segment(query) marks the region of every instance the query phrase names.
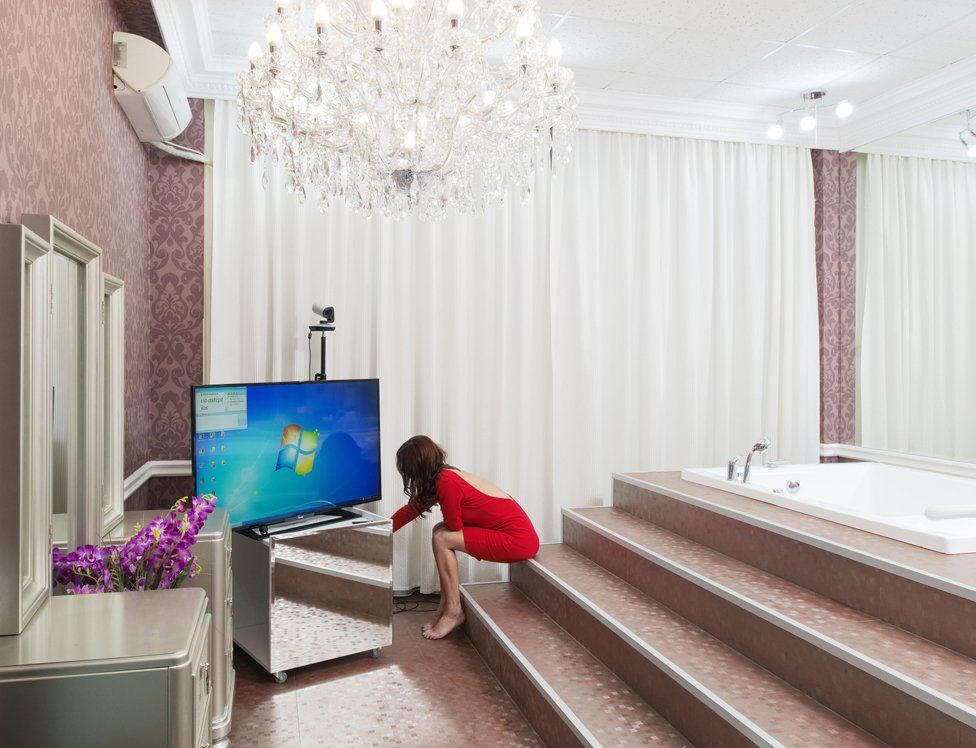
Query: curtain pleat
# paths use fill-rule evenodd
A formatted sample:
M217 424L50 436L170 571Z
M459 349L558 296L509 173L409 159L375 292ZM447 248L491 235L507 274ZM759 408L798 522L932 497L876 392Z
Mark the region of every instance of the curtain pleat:
M976 387L972 386L976 360L976 229L976 164L944 160L871 154L859 156L857 202L857 443L872 448L966 460L976 457Z
M546 543L561 539L561 508L607 503L613 471L656 470L720 464L764 435L773 439L775 454L796 461L817 461L819 424L819 372L812 169L809 150L582 131L568 168L538 174L531 198L524 206L514 196L482 217L454 216L440 223L363 219L338 206L323 214L284 191L282 173L271 169L267 191L261 187L262 167L249 164L247 139L237 131L233 103L217 102L215 118L213 291L210 301L211 375L214 382L307 378L308 329L313 301L336 306L338 331L329 340L329 376L381 378L383 499L376 511L389 514L404 501L393 458L397 446L414 433L426 433L444 445L453 463L485 476L520 499ZM430 530L439 518L437 510L395 537L395 588L437 589L437 579L429 548ZM472 582L501 578L503 568L464 560L461 575Z

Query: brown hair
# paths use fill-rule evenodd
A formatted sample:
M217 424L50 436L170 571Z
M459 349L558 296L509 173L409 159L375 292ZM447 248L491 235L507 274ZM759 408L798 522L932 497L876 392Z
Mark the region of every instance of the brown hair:
M424 514L437 502L436 481L441 472L452 467L446 463L446 452L427 435L415 435L402 444L396 454L396 467L403 480L404 492L409 498L409 504L419 514Z

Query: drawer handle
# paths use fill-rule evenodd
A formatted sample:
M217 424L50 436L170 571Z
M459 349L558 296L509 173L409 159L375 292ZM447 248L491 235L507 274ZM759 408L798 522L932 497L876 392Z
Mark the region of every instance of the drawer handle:
M210 695L211 689L210 666L209 662L201 664L199 669L201 678L205 684L205 693Z

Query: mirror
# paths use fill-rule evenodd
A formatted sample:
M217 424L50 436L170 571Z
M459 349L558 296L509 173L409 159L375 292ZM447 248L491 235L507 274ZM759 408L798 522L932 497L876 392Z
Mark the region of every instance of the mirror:
M858 154L856 229L856 359L857 444L862 447L960 461L976 461L976 203L976 110L954 114L869 145Z
M52 484L55 533L67 539L69 547L100 542L103 472L103 358L102 317L104 297L100 249L50 215L24 215L22 223L50 243L52 249L49 288L51 303L51 380L54 412L52 422Z
M59 252L55 252L53 257L52 276L52 309L54 324L52 340L52 360L54 417L52 437L53 459L53 512L57 515L67 515L70 508L82 505L84 493L82 411L85 379L87 375L82 357L85 337L84 269L80 262Z

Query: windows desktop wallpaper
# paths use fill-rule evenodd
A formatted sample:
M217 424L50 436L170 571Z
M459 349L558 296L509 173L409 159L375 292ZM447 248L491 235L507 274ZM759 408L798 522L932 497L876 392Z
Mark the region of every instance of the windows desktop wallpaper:
M229 510L232 527L248 526L378 499L380 491L379 464L379 389L377 379L312 383L207 386L194 389L194 468L197 493L216 493L219 506Z

